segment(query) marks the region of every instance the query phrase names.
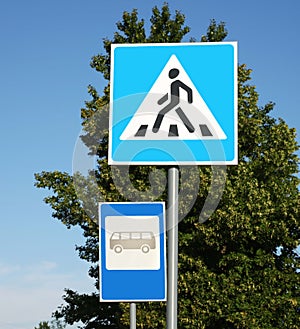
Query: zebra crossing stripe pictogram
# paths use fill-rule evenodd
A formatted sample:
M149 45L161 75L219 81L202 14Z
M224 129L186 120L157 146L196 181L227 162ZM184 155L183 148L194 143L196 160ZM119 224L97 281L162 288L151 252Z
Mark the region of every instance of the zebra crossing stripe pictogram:
M148 125L144 125L142 124L138 129L135 135L135 137L145 137L147 133ZM177 137L179 136L178 132L178 128L177 124L170 124L169 129L168 136L171 137ZM201 133L203 137L209 137L213 136L206 124L201 124L199 125ZM191 125L185 124L187 125L185 125L189 132L194 132L195 130L195 128Z

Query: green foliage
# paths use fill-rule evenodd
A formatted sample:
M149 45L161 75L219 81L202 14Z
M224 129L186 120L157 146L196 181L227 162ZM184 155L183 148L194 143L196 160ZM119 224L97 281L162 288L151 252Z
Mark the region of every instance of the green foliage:
M49 322L44 321L39 323L39 326L34 328L35 329L62 329L66 328L66 324L65 326L61 321L57 319L53 319L49 326Z
M36 326L34 329L51 329L48 322L44 321L42 322L40 322L37 328Z
M66 327L66 325L61 322L61 321L57 319L53 319L51 322L51 329L65 329Z
M220 22L218 25L214 19L212 19L209 26L207 30L207 34L202 36L201 38L201 42L216 42L223 41L226 37L228 33L228 32L225 27L225 23L224 22Z
M202 167L198 169L201 184L194 207L179 225L179 239L178 328L193 329L197 328L216 329L299 328L300 303L299 256L294 249L300 244L298 158L296 153L298 146L295 140L296 132L282 120L277 120L270 115L274 107L273 102L261 107L257 105L259 97L255 87L250 84L251 72L245 65L240 65L238 71L239 165L227 168L226 186L220 203L210 219L203 224L199 224L199 216L209 190L212 172L210 167ZM107 147L108 135L106 105L109 101L109 83L101 97L91 85L88 89L92 99L86 103L86 108L81 111L84 133L82 139L92 154L98 154L98 169L95 175L97 185L82 177L72 177L66 173L55 172L36 174L36 187L52 189L53 194L45 199L54 211L52 215L68 227L80 225L86 238L86 244L77 248L80 258L92 263L89 273L95 280L95 287L99 289L98 268L98 229L96 211L97 202L101 197L108 201L125 201L124 197L116 187L112 178L112 169L107 163ZM104 39L105 54L94 56L90 65L109 80L111 43L178 42L190 31L184 24L185 17L177 10L173 19L166 4L160 9L153 7L149 36L145 35L144 20L139 20L137 11L124 12L122 21L117 23L118 30L112 40ZM56 318L63 318L68 325L82 321L84 329L99 328L129 328L129 305L125 303L99 303L98 293L80 294L68 289L63 297L66 303L55 312ZM137 309L137 327L145 329L165 328L165 303L139 303ZM146 192L150 188L149 175L157 172L155 167L135 166L129 170L132 186L128 187L127 194L134 193L134 189ZM218 24L212 19L205 36L201 38L201 42L220 42L227 36L224 22ZM192 189L195 181L191 180L186 182L181 181L181 186ZM99 111L104 119L100 122L91 120ZM155 184L162 185L162 177L153 175ZM74 187L74 179L80 188L81 199ZM161 193L161 199L165 199L165 193ZM120 181L124 175L119 172ZM184 197L189 200L188 192ZM85 191L92 191L92 196Z

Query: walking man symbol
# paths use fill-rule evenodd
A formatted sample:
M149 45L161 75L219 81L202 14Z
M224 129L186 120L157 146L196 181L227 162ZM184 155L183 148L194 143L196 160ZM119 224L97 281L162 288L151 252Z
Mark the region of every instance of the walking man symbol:
M188 103L192 104L193 98L192 89L185 84L181 81L177 79L171 83L170 90L170 102L164 108L160 110L158 114L152 129L153 132L156 133L159 131L162 121L166 113L173 109L180 103L180 99L179 95L180 88L186 91L187 95ZM191 133L195 131L195 128L179 106L176 110L175 110L189 132ZM169 72L169 79L175 79L179 74L179 70L173 67ZM167 101L168 97L168 93L161 98L156 102L160 105Z

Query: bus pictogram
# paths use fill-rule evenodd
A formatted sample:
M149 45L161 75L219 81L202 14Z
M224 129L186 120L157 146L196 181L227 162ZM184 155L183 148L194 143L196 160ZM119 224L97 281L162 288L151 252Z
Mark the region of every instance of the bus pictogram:
M140 249L144 253L148 253L151 249L155 249L156 245L155 242L155 238L153 232L113 232L110 238L110 249L113 249L115 253L119 254L125 249Z

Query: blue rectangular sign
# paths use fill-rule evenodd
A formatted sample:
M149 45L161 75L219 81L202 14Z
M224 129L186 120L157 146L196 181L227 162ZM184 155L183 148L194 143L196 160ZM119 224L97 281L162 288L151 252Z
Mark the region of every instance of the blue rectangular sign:
M111 76L109 153L108 158L109 164L143 164L148 165L155 164L159 165L190 164L204 165L213 164L237 164L237 42L232 42L156 44L113 44L111 50Z
M99 203L99 222L100 282L100 301L104 302L137 301L166 301L166 269L165 206L163 202L146 203L117 203Z

